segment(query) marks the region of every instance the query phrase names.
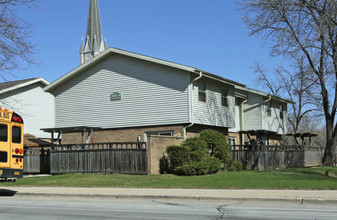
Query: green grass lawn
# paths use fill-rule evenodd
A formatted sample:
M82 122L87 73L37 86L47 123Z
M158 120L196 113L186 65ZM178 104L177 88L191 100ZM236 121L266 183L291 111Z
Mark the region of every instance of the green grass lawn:
M252 171L230 172L224 172L213 175L197 176L154 175L117 175L87 174L76 174L58 175L46 177L26 178L18 179L16 183L3 183L3 186L7 185L14 186L47 186L80 187L125 187L148 188L191 188L214 189L306 189L329 190L333 190L337 189L337 178L325 175L328 170L330 174L337 174L337 167L320 167L318 168L299 168L271 171Z

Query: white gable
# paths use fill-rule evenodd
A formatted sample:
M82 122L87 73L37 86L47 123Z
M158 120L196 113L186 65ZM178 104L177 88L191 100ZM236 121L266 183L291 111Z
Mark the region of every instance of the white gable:
M43 87L45 87L45 80L36 80L29 83L25 83L25 86L20 85L7 89L6 91L2 90L0 93L0 98L1 106L8 109L12 110L21 115L24 121L24 133L28 133L33 135L39 138L50 138L50 134L44 132L39 129L49 127L54 127L54 97L50 94L43 91Z

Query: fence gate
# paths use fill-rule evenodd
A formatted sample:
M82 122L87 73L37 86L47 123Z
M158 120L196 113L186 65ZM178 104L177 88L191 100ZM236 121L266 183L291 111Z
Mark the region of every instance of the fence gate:
M27 147L29 148L25 148L24 159L24 173L27 174L46 174L50 173L50 153L49 149L45 149L40 147Z
M112 173L135 174L147 174L147 147L145 142L129 142L127 143L110 143L88 144L80 144L53 146L50 153L51 159L51 174L72 173Z

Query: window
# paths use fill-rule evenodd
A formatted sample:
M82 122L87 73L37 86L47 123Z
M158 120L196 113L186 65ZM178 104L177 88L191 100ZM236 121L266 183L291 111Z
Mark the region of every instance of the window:
M271 116L271 101L269 102L267 102L267 116Z
M146 132L147 135L153 135L168 136L173 136L173 130L168 130L170 131L158 131Z
M17 126L13 126L12 129L12 142L15 143L21 143L21 128Z
M230 146L235 146L236 144L236 138L234 137L228 137L229 142Z
M222 91L221 96L221 100L222 106L228 107L228 97L227 99L228 95L228 90L226 89Z
M284 117L283 110L283 105L280 105L280 119L282 119L282 121Z
M0 142L7 142L8 140L8 126L5 124L0 124Z
M164 132L158 132L158 135L167 136L173 136L173 133L171 132L166 131Z
M198 93L198 97L199 101L206 102L206 83L198 83L198 88L199 92Z
M7 163L8 161L8 153L3 151L0 151L0 162L3 163Z

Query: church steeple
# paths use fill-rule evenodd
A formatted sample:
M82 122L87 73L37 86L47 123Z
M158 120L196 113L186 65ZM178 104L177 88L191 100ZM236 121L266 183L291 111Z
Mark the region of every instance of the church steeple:
M107 49L107 44L103 40L100 16L98 4L98 0L90 0L89 5L89 9L87 25L87 30L85 44L82 39L80 51L81 57L81 64L82 64L89 60L100 53Z

